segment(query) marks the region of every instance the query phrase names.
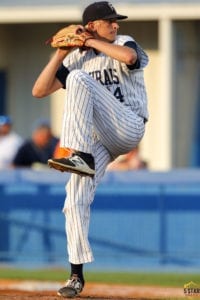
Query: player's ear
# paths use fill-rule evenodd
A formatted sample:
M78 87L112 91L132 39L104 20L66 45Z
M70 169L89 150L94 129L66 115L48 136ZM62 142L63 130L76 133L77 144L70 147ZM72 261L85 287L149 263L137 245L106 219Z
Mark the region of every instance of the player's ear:
M85 29L91 32L94 32L95 30L95 26L94 22L89 22L85 27Z

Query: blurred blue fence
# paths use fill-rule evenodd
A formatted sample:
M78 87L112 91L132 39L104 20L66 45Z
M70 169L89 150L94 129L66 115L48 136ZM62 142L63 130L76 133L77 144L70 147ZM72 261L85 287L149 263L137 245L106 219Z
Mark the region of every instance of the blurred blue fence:
M174 170L164 173L143 171L127 172L107 172L98 188L91 210L90 240L96 261L88 267L98 269L139 270L143 269L160 270L199 270L200 262L200 170ZM53 171L33 171L29 170L17 170L0 172L0 263L7 263L18 266L39 266L49 264L65 266L67 259L66 254L65 221L62 209L65 197L65 184L70 174Z

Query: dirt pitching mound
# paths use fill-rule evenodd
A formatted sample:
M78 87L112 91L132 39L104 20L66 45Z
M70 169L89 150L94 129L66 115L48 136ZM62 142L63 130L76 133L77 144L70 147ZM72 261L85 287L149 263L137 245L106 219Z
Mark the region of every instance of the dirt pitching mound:
M84 290L79 297L76 297L76 300L81 299L97 299L101 300L106 299L116 299L114 300L123 299L138 299L142 300L159 299L179 299L184 298L183 288L171 288L139 286L132 286L113 284L86 283ZM27 281L5 280L0 280L0 300L61 300L61 297L57 296L57 291L63 284L59 282L49 282Z

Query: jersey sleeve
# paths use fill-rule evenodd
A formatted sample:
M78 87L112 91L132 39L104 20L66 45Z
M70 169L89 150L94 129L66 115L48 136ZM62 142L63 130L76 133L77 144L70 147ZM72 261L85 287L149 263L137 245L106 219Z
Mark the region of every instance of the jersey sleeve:
M69 73L68 67L67 69L64 65L65 64L61 64L61 65L58 69L56 73L56 77L62 84L64 89L65 87L66 89L66 79Z
M132 65L127 65L127 66L130 70L139 69L140 67L140 54L137 48L137 45L135 41L127 41L124 45L131 48L135 50L137 54L137 58L136 62Z
M139 68L144 69L142 68L146 67L149 61L148 56L144 50L142 48L137 41L134 40L131 36L125 35L118 35L117 38L116 43L120 45L124 45L128 43L128 44L130 48L130 44L132 48L133 47L136 51L140 62L140 64ZM130 65L129 68L130 70Z

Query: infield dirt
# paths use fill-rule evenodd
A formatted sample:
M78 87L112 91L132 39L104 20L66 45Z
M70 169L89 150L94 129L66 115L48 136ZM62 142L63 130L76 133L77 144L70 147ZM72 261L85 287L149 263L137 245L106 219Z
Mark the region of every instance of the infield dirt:
M123 285L109 284L87 283L83 291L80 296L75 298L76 300L81 299L95 300L112 299L116 300L121 299L127 300L132 299L149 300L154 299L158 300L159 299L173 299L177 300L186 298L183 293L183 288L179 288L146 286L131 286ZM50 282L46 283L29 281L4 280L0 280L0 300L59 300L64 299L56 295L57 288L63 285L61 283L54 283Z

